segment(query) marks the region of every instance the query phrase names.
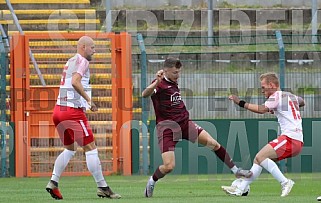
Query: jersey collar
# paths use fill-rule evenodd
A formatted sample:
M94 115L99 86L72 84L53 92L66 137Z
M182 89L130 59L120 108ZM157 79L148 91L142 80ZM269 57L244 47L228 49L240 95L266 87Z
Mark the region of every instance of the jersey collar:
M174 84L177 85L177 83L172 81L165 76L164 77L164 78L166 81Z

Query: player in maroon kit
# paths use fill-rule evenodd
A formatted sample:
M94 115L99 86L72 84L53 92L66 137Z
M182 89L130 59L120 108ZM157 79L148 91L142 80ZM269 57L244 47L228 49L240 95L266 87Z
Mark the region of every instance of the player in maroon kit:
M181 138L193 142L197 142L205 146L214 151L217 156L226 164L237 177L251 177L252 173L247 170L241 170L235 165L223 146L222 146L207 132L202 128L189 119L189 112L188 112L180 94L180 90L177 83L180 73L182 65L179 59L171 57L165 60L163 70L159 70L156 74L156 78L152 82L142 93L143 98L151 96L156 116L156 124L159 148L160 147L163 164L158 167L147 183L145 194L146 197L152 197L154 188L157 181L173 170L175 166L175 153L174 155L175 146Z

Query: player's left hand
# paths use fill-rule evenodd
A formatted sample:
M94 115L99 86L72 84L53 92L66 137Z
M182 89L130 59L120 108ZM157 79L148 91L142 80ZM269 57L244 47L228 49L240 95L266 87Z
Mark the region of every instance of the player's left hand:
M240 101L239 97L235 95L230 95L229 98L230 101L231 99L234 103L238 105Z

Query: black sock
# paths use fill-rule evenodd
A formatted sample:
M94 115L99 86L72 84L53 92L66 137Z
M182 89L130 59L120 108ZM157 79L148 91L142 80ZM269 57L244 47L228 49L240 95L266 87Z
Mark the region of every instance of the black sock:
M103 190L106 190L110 187L108 186L104 187L97 187Z
M231 158L230 158L229 154L228 154L223 146L222 146L216 151L214 151L215 153L219 158L221 160L230 168L233 168L235 165Z
M160 171L159 166L154 173L152 177L155 182L159 180L158 179L164 178L163 177L167 174L164 174Z

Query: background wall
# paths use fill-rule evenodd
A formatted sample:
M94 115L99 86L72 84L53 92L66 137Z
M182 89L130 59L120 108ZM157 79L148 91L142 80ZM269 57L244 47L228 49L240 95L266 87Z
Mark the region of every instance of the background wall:
M278 134L278 122L274 119L268 119L260 120L256 119L232 120L221 119L219 120L203 120L195 121L200 125L225 147L234 161L238 166L246 169L251 167L253 159L258 151L270 141L276 138ZM185 141L177 143L176 150L176 166L173 172L175 174L202 174L231 173L229 169L217 158L213 152L202 146ZM320 119L303 119L304 142L304 146L301 154L293 158L288 159L286 164L288 172L321 172L321 167L320 163L321 161L320 151L321 137L318 136L321 129ZM161 163L161 158L157 142L158 142L155 132L155 121L151 121L149 127L151 141L150 156L150 172L152 173ZM138 154L133 160L138 159ZM138 168L132 170L137 172Z

